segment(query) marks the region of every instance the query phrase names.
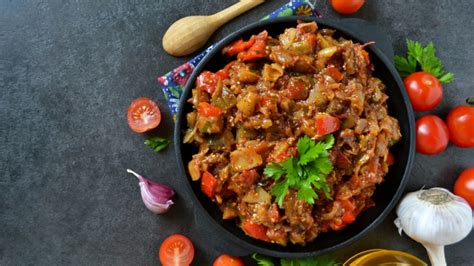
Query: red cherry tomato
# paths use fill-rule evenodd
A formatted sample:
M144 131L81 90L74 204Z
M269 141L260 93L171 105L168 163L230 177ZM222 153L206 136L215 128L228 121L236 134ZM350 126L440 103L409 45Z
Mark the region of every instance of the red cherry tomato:
M424 111L428 111L434 108L439 104L441 100L443 95L442 86L440 82L436 77L431 74L427 72L416 72L411 74L404 79L404 84L411 102L414 110L420 112Z
M416 150L420 153L429 155L433 155L441 152L446 149L449 141L449 132L447 127L443 120L438 117L434 115L429 115L419 118L416 122Z
M352 14L358 11L363 5L365 1L363 0L331 0L330 2L333 9L337 12L341 14Z
M186 237L182 235L178 234L174 234L165 239L161 245L159 250L159 254L160 262L165 266L189 266L193 260L194 256L194 248L192 242Z
M244 262L238 257L234 256L226 255L228 254L224 254L220 256L213 262L213 266L245 266Z
M449 112L447 119L447 125L449 129L450 135L450 140L457 146L465 148L474 147L474 107L468 106L457 106Z
M128 108L127 118L129 127L135 132L142 133L150 130L156 128L160 124L161 120L161 113L156 103L149 99L144 97L140 97L142 98L135 99Z
M465 199L470 205L473 210L474 208L474 167L470 167L472 168L465 169L460 175L457 179L454 186L454 193L459 196Z

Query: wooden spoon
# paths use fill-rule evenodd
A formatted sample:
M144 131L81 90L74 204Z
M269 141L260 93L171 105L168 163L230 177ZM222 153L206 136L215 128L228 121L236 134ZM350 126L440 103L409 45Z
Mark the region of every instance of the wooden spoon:
M230 20L243 13L264 2L264 0L240 0L239 2L215 14L208 16L190 16L182 18L171 25L165 34L162 42L164 50L168 53L174 56L181 56L188 55L196 51L202 47L213 33L221 26Z

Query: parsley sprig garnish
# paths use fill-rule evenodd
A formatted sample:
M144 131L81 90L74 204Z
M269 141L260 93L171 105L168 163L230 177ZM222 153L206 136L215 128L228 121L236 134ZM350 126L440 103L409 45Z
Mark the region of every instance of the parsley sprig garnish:
M407 39L407 50L408 50L406 58L401 56L396 55L394 59L395 65L401 76L401 77L405 77L412 73L422 70L428 72L432 74L440 80L440 82L447 83L451 82L454 78L454 74L450 72L445 72L444 67L440 59L436 55L436 50L432 42L429 42L427 46L423 47L421 43Z
M289 190L291 188L296 190L298 199L303 200L313 205L318 196L315 190L322 190L327 198L331 198L330 190L326 182L326 176L334 169L329 158L329 150L334 146L334 139L333 135L329 135L324 141L316 142L305 136L298 139L297 143L298 155L288 158L281 163L272 163L266 166L264 170L265 175L276 180L276 184L272 186L271 194L276 197L278 205L282 207L283 201Z
M169 145L170 141L166 139L159 137L152 137L146 140L145 140L144 144L148 146L157 152L159 152L163 150Z

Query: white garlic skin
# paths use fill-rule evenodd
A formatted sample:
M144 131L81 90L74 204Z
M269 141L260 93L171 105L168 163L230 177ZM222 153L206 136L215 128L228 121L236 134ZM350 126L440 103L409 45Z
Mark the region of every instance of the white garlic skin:
M398 217L395 222L400 232L402 230L413 239L420 243L441 246L449 245L458 242L467 236L473 227L472 215L472 211L468 203L463 199L455 195L443 188L433 188L426 191L436 190L440 192L445 191L451 200L440 204L434 204L426 200L420 198L421 194L424 190L408 193L403 199L399 205L396 212Z

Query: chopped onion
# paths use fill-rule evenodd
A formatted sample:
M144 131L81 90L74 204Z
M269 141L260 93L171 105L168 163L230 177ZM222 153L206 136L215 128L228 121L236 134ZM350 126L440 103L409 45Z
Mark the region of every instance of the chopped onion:
M142 199L146 207L152 212L157 214L161 214L167 212L174 203L172 200L175 194L174 190L167 186L162 184L157 183L147 179L133 171L127 168L127 172L132 174L138 178L141 192Z

